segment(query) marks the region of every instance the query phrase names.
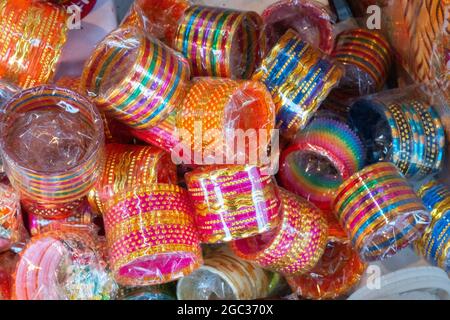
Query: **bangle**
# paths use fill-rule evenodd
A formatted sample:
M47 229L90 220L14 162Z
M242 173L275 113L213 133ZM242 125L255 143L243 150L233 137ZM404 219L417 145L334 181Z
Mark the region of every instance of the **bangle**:
M358 172L344 182L338 189L333 205L334 211L342 226L347 233L354 246L363 260L368 261L383 259L393 255L416 239L430 222L429 214L408 183L393 164L387 163L378 163L369 166Z
M361 169L364 163L365 152L359 138L346 124L326 118L317 118L303 131L299 134L291 145L283 151L281 156L279 178L286 189L307 199L324 211L330 211L335 192L342 182Z
M137 285L141 286L158 284L173 281L190 273L199 267L202 262L201 250L192 210L186 191L176 185L162 184L154 184L115 196L114 203L104 215L106 237L107 237L110 264L116 280L119 284L129 286Z
M137 129L143 129L150 128L169 115L175 107L181 104L185 96L190 73L188 63L183 57L158 41L148 38L140 30L131 29L119 29L109 34L97 47L84 69L81 81L82 90L90 95L99 108L125 124Z
M260 69L256 71L253 80L259 80L266 85L274 98L277 112L276 125L286 137L290 138L300 129L304 128L323 100L327 97L331 90L339 81L342 75L342 70L334 65L330 60L326 58L317 50L313 48L307 43L301 40L294 31L289 30L279 41L262 63Z
M0 54L0 78L9 80L23 88L29 88L46 83L52 78L66 38L67 31L66 20L67 16L64 10L52 4L27 0L23 1L4 0L0 2L0 28L2 32L0 38L1 49Z
M65 215L65 211L89 192L96 180L101 159L103 155L103 145L104 141L103 128L99 113L89 100L75 92L54 86L43 86L25 90L13 97L4 109L1 147L6 171L9 179L14 187L19 191L23 200L27 203L35 203L38 210L32 213L40 214L43 208L42 214L48 218L54 218L60 215ZM62 207L60 212L51 213L54 208ZM45 208L49 209L49 217L45 212Z
M319 260L324 251L327 239L327 224L320 210L310 204L305 200L283 189L279 189L282 211L282 220L280 225L275 231L249 238L237 240L231 243L231 247L236 255L241 258L255 263L263 268L291 276L305 273L311 270Z
M61 5L64 7L66 11L73 6L76 6L76 8L81 10L81 20L85 17L91 12L95 5L97 1L98 0L50 0L56 4Z
M203 76L244 79L248 79L252 74L255 68L259 64L261 56L265 49L264 39L261 35L263 22L259 15L254 12L242 12L224 9L199 6L191 6L186 12L178 27L173 44L173 48L180 52L190 61L193 76Z
M195 208L195 218L200 240L204 243L226 242L259 234L273 229L279 225L279 203L273 178L262 174L261 169L255 166L237 165L223 168L213 167L200 168L186 174L186 180L191 200Z

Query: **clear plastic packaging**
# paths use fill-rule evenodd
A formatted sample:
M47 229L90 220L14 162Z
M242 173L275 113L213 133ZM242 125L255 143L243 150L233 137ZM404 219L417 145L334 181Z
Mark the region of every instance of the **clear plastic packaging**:
M20 240L24 228L22 218L19 195L17 193L13 188L5 184L0 184L0 252L2 252L10 249L12 245Z
M11 300L12 276L14 272L15 265L17 261L17 255L10 251L0 254L0 300Z
M140 287L122 287L118 296L118 300L133 300L137 301L164 300L176 300L176 295L173 289L171 284L165 284L163 285L159 285Z
M2 111L3 110L3 106L20 90L16 86L11 84L11 83L1 80L0 81L0 107Z
M393 164L386 162L382 162L366 167L349 178L339 187L333 205L335 214L352 242L352 246L357 250L364 261L372 261L384 259L393 255L410 244L418 238L430 223L431 219L430 215L407 181Z

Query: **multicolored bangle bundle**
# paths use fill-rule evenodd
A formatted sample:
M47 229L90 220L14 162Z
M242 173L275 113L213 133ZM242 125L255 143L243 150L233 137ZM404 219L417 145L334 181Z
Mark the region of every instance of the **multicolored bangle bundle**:
M315 207L305 200L283 189L279 189L282 211L282 220L278 228L274 231L253 237L237 240L231 243L231 247L233 251L238 257L255 263L263 268L267 269L287 275L298 275L309 271L317 264L323 253L326 245L327 237L327 224L320 211Z
M263 22L259 15L254 12L246 12L199 6L191 6L186 12L178 27L178 29L172 46L190 60L193 76L205 76L241 79L248 79L258 64L265 49L265 43L262 34Z
M304 128L322 101L326 98L333 87L337 85L343 73L341 69L306 42L300 39L294 31L289 30L279 41L262 63L261 67L252 78L265 83L272 95L276 106L277 114L276 123L282 134L288 138L292 137L300 129Z
M416 248L418 252L434 265L438 266L448 272L450 271L450 189L445 184L434 180L421 187L418 193L427 208L431 213L432 221L430 225L425 231L421 239L416 242Z
M225 242L256 235L276 228L279 223L279 202L276 187L271 176L263 175L259 167L247 165L237 165L226 167L206 167L195 170L186 174L186 179L189 193L195 209L196 223L201 241L207 243Z
M382 162L366 167L345 181L338 190L334 202L334 211L339 221L351 240L353 246L359 253L363 260L368 261L378 260L391 256L407 246L418 237L430 222L429 214L406 180L392 163Z
M101 110L107 112L120 121L136 129L145 129L153 126L164 119L177 107L181 104L185 96L190 75L188 62L180 55L157 40L151 39L136 29L130 28L128 29L119 29L111 33L98 45L90 59L86 64L81 81L82 90L91 96Z
M0 0L0 30L2 30L0 37L0 78L5 79L23 88L30 88L48 82L52 77L63 46L66 41L67 25L66 27L67 13L61 8L45 2L38 2L31 0Z
M134 189L115 197L114 203L104 216L105 229L108 246L110 264L116 280L119 284L128 286L139 285L153 285L173 281L190 273L199 267L202 263L202 257L200 244L194 222L194 216L187 192L183 189L175 185L163 184L156 184Z
M286 189L307 199L322 209L329 211L336 191L340 184L364 166L364 151L362 143L358 137L346 124L326 118L317 118L303 131L297 136L292 144L283 151L280 162L279 178Z

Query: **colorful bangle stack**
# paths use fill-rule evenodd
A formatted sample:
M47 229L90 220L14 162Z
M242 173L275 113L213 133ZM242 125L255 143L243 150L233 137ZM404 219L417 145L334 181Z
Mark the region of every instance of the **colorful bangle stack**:
M145 129L153 126L164 119L177 107L181 104L185 96L190 75L188 62L180 55L163 44L156 40L148 38L144 33L135 29L117 29L111 33L98 45L93 54L85 66L81 81L82 90L92 97L98 107L120 121L136 129Z
M29 0L0 0L0 30L2 30L0 37L0 78L6 79L23 88L28 88L47 83L52 77L63 46L66 40L67 29L66 24L67 15L63 9L48 3Z
M358 137L346 124L326 118L317 118L303 131L297 136L292 144L284 150L281 156L279 176L283 186L288 190L307 199L323 210L329 211L336 191L340 184L364 166L364 153L362 143Z
M356 29L342 32L337 38L336 47L333 52L333 56L346 67L346 81L342 80L342 85L354 89L358 89L358 93L366 94L381 90L386 82L388 76L392 58L392 55L389 43L382 34L376 31L363 29ZM368 88L363 90L359 86L368 84ZM361 74L365 72L365 77Z
M263 61L261 67L252 78L265 83L274 98L277 112L277 126L285 137L291 138L299 129L303 129L323 101L328 95L333 87L337 85L342 75L342 70L320 52L304 41L293 31L289 30L286 34L282 36L277 44Z
M2 138L0 142L6 172L12 184L20 193L23 201L31 207L36 206L35 214L43 215L48 218L54 218L66 216L68 210L83 198L94 185L103 153L104 136L102 123L98 111L88 99L72 91L54 86L43 86L25 90L13 97L4 108Z
M241 79L248 79L252 74L256 66L260 63L260 59L265 49L265 40L262 36L263 22L259 15L254 12L242 12L218 8L198 6L191 6L186 12L180 23L173 43L173 47L187 57L191 64L193 76L205 76Z
M282 220L280 225L275 231L249 238L237 240L231 243L231 248L236 255L241 258L255 263L263 268L267 269L287 275L299 275L309 271L317 264L323 253L326 245L327 237L327 224L325 220L322 216L322 212L305 200L283 189L279 189L280 197L282 205Z
M353 246L359 253L363 260L368 261L380 260L393 255L413 242L428 225L430 221L429 214L406 180L394 165L386 162L382 162L366 167L345 181L337 191L334 203L334 211L339 221L351 240Z
M116 280L119 284L127 286L160 284L173 281L192 272L202 264L202 258L200 244L194 222L194 216L187 192L183 189L175 185L163 184L155 184L150 186L142 187L115 197L114 203L104 215L105 230L108 243L109 261Z
M259 234L276 228L279 223L279 202L276 187L271 176L263 175L259 167L247 165L236 165L227 167L220 167L210 166L200 168L186 174L186 180L190 197L195 208L195 218L201 242L207 243L226 242Z
M56 4L61 5L67 10L75 7L78 8L73 10L81 10L80 13L80 17L83 18L89 14L92 10L96 4L97 0L50 0Z
M416 242L416 248L418 252L434 265L438 266L448 272L450 271L450 189L445 184L434 180L421 187L418 193L427 208L431 213L432 221L430 225L425 231L421 239Z

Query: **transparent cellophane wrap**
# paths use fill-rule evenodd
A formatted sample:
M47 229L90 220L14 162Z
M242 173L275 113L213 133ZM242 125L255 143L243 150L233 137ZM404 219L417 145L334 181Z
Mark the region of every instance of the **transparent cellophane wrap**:
M176 300L175 287L175 281L167 284L139 287L122 287L119 289L119 293L116 300L142 300L140 301L149 300Z
M22 216L20 204L20 199L18 194L11 186L1 183L0 186L0 252L2 252L10 249L12 245L20 241L25 231L22 219Z
M21 253L14 273L13 280L12 298L16 300L113 300L117 292L117 286L104 259L104 254L98 240L92 230L81 230L65 229L67 230L51 231L33 238Z

